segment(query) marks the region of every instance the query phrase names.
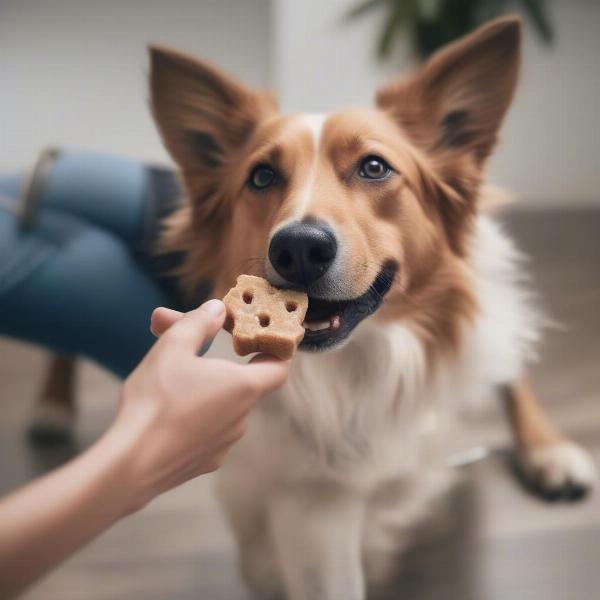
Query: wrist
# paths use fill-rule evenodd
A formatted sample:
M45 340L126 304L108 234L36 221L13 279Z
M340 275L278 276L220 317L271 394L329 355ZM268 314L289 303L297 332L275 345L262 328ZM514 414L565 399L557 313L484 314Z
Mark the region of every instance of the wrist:
M153 425L157 421L151 409L127 414L120 413L115 421L99 443L106 454L110 457L116 485L120 488L119 496L121 503L121 517L128 515L141 509L154 499L159 492L152 471L148 453L154 446L152 442L156 433Z
M106 465L106 478L105 485L114 508L114 515L116 521L143 508L153 497L137 466L138 459L137 454L138 447L137 438L134 432L115 423L99 441L94 450L100 458Z

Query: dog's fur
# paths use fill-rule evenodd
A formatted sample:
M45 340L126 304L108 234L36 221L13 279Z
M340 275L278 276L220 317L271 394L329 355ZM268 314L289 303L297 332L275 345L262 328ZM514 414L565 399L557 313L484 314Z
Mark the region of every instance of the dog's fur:
M519 65L520 25L515 17L497 20L437 53L412 76L378 91L375 109L342 111L331 115L280 115L272 96L253 91L210 66L169 49L154 47L151 52L151 95L153 111L166 146L180 168L188 201L168 222L162 246L186 254L180 273L182 284L191 293L204 278L213 280L215 296L223 296L241 272L257 274L282 283L266 256L270 238L286 224L310 215L330 224L340 241L342 253L332 268L334 298L354 298L366 292L386 260L399 266L392 288L377 313L359 324L344 346L323 354L299 353L293 361L288 385L263 402L252 417L246 434L221 471L219 491L238 541L243 574L256 598L359 600L387 579L407 529L448 481L443 444L431 434L432 413L438 424L461 402L481 401L500 385L508 401L524 471L544 492L578 495L592 484L594 470L584 452L558 435L544 418L522 375L538 335L538 319L521 284L519 256L501 228L480 211L487 198L482 172L515 89ZM365 182L356 177L356 161L371 154L385 157L395 174L382 182ZM268 190L255 191L246 184L252 167L263 162L275 165L281 176Z

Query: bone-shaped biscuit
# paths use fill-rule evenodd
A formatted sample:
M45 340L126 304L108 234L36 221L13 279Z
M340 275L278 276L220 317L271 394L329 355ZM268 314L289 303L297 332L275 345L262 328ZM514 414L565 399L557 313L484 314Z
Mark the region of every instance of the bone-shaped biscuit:
M237 279L236 286L229 291L223 299L227 312L227 318L224 326L226 330L232 333L234 351L241 356L256 352L264 352L286 360L292 357L305 332L302 326L308 306L308 296L300 291L278 289L270 285L266 280L256 276L240 275Z

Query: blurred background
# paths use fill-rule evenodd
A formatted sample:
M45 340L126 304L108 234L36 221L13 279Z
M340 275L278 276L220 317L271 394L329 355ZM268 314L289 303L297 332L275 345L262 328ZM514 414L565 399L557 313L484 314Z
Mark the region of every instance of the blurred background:
M273 0L144 0L50 0L3 0L0 6L0 134L2 141L0 169L21 168L32 160L38 148L48 144L101 151L161 162L167 160L147 111L147 43L160 42L210 60L250 84L277 90L282 110L325 111L346 106L371 104L375 87L406 70L416 58L408 29L396 30L387 60L377 60L377 42L389 13L385 1L373 2L374 7L352 20L346 17L360 0ZM491 165L491 178L514 190L524 205L541 207L562 205L568 195L570 205L598 205L600 181L598 158L600 82L599 55L600 3L595 0L549 0L543 4L554 35L551 45L543 42L528 16L522 82L502 134L503 141ZM508 10L521 8L521 2L496 2ZM472 0L457 1L452 11L462 11ZM420 3L433 12L437 1L427 0Z
M520 86L489 168L490 180L513 192L517 200L501 218L531 258L530 270L545 307L559 325L549 331L533 374L535 384L560 427L599 456L600 326L600 35L600 2L595 0L497 1L278 0L0 0L0 174L21 171L30 166L41 149L51 144L74 151L88 150L170 165L149 114L147 96L147 43L158 42L206 58L250 84L276 90L282 110L319 112L371 103L376 87L415 65L436 42L471 28L490 11L518 12L525 17L524 64ZM600 588L600 500L596 496L576 506L545 505L518 487L505 465L508 436L497 409L472 418L456 445L464 450L485 441L500 449L487 460L467 468L465 492L453 504L456 524L453 535L408 553L406 574L399 586L402 598L469 599L593 599ZM245 597L235 571L234 547L210 491L210 476L168 494L97 540L24 596L29 599L172 598L235 599ZM97 438L111 420L118 395L118 379L87 362L78 380L80 407L76 438L68 444L41 449L28 445L24 432L46 355L36 347L0 337L0 494L70 457ZM450 4L450 16L434 20L441 5Z

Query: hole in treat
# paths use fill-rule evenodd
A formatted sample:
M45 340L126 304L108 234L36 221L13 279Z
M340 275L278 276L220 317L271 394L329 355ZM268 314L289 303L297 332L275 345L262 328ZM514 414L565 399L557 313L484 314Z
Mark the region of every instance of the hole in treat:
M258 316L261 327L268 327L270 323L270 319L269 315L263 313Z
M246 304L251 304L253 300L253 293L250 291L245 291L242 296L243 300Z
M286 310L289 312L293 312L296 311L297 307L297 304L294 302L287 302L285 306L286 306Z

